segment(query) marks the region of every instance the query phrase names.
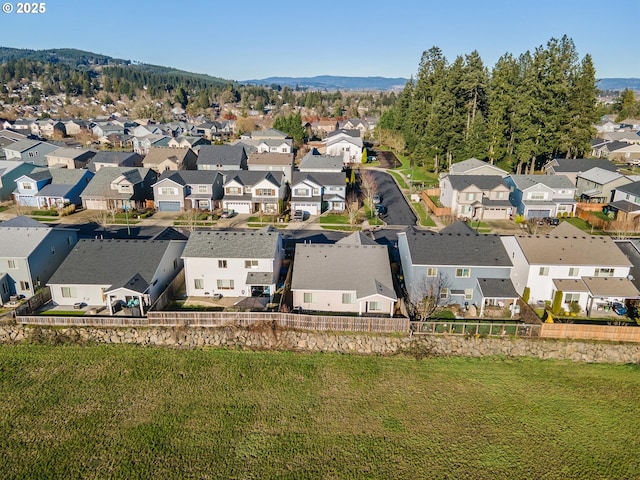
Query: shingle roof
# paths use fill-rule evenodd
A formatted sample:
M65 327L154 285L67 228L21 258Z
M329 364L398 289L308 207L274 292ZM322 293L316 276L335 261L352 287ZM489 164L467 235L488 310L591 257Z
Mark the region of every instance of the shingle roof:
M510 175L517 188L521 190L525 190L539 184L541 184L553 189L563 188L564 189L575 189L575 185L571 182L567 176L563 175Z
M335 170L343 168L343 157L339 156L333 156L317 154L317 150L314 149L305 155L300 162L299 167L301 169L314 169L323 168Z
M397 297L394 290L387 247L379 245L350 245L296 244L292 281L292 290L317 290L349 292L354 290L358 298L362 298L378 294L395 300Z
M336 242L337 245L377 245L377 243L373 240L361 232L355 232L350 235L341 239Z
M190 236L183 254L183 258L228 258L267 259L274 258L277 247L281 241L279 232L258 231L254 232L230 231L193 231Z
M86 198L90 197L117 196L117 191L111 189L111 183L122 175L134 184L140 183L146 178L150 171L148 168L128 167L110 167L108 168L102 168L96 173L82 193L81 197ZM129 198L132 194L127 194L125 198Z
M202 145L198 153L197 165L231 165L240 167L243 157L246 157L243 145Z
M168 159L172 159L179 164L183 163L185 158L191 150L188 148L176 148L152 146L144 158L143 163L146 165L157 165Z
M6 226L0 229L0 257L11 258L26 258L43 242L53 229L50 227L42 228L41 226L37 227L30 226L22 227Z
M344 172L294 172L292 183L294 185L301 182L306 179L308 179L317 184L323 186L342 186L346 185L346 178Z
M576 172L584 172L592 168L597 167L612 171L617 170L617 166L610 161L605 159L597 159L589 158L571 159L557 158L553 160L558 164L553 166L554 172L567 172L571 173Z
M622 192L631 194L636 196L640 195L640 182L634 182L632 183L616 187L617 190Z
M589 181L602 185L604 185L625 176L618 172L606 170L598 167L595 167L585 172L578 174L578 178L582 178Z
M69 285L107 285L113 288L126 286L133 281L137 290L140 291L140 283L144 282L148 286L153 279L160 262L171 242L160 240L105 240L81 239L49 280L48 284Z
M161 174L156 183L157 183L165 179L170 179L181 185L193 185L202 184L212 185L221 173L217 171L207 170L183 170L179 171L166 171Z
M21 215L5 221L0 223L0 228L5 227L21 227L42 228L51 229L48 225L42 223L35 220L30 217L23 215Z
M259 153L255 152L248 155L247 162L249 166L254 165L269 165L288 166L292 166L293 164L294 157L293 153Z
M487 298L518 298L519 296L510 278L478 278L478 285L483 296Z
M467 267L480 266L512 267L511 262L499 236L479 234L465 231L458 233L457 229L463 229L460 225L439 233L435 232L418 231L412 228L398 235L406 235L407 242L411 256L412 264L417 265L440 266L463 266Z
M284 173L275 171L271 172L257 171L237 170L239 171L227 171L223 172L225 179L225 185L234 180L245 186L252 186L264 179L268 179L277 186L281 186L283 181Z
M499 186L506 186L503 177L496 175L449 175L447 178L451 184L454 190L460 191L465 189L470 186L474 186L483 191L493 190L495 188Z
M44 142L34 140L24 139L11 144L4 148L7 150L15 151L19 152L23 152L32 148Z

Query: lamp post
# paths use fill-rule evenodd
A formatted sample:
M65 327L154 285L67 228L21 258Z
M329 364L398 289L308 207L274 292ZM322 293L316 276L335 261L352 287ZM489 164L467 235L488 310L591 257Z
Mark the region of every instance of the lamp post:
M129 221L128 212L131 207L131 202L132 201L128 200L126 205L124 205L127 228L128 236L130 236L130 226Z

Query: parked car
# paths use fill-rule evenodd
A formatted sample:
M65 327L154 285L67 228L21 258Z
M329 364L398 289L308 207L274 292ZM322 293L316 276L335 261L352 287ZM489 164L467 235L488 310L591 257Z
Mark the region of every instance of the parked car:
M375 194L372 199L374 204L375 205L380 204L382 200L382 198L379 194Z
M377 204L376 207L376 213L379 217L383 217L386 216L387 212L388 212L387 207L381 204Z
M619 302L612 302L611 307L611 308L617 315L622 316L626 315L627 311L626 307L621 303Z
M295 210L292 215L291 218L292 221L304 221L304 211L300 210Z
M545 217L544 219L545 223L546 223L552 226L556 226L559 225L560 221L558 218L554 217Z
M224 209L221 214L221 218L230 218L236 215L236 212L233 210Z

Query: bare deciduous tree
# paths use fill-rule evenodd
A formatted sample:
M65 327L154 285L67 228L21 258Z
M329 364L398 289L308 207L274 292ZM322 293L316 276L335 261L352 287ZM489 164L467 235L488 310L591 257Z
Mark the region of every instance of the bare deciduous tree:
M185 210L185 212L182 216L185 222L185 228L190 232L195 231L198 225L199 218L200 212L196 209L190 208Z
M378 185L372 172L368 170L360 170L360 189L364 203L371 211L374 207L373 197L378 193Z
M426 321L435 313L443 307L448 304L448 293L449 283L447 277L439 273L434 277L424 277L411 287L411 291L407 292L407 299L406 304L409 316L413 321Z
M345 207L345 211L350 225L353 226L357 224L359 220L360 216L358 205L358 201L355 195L349 195L346 200Z

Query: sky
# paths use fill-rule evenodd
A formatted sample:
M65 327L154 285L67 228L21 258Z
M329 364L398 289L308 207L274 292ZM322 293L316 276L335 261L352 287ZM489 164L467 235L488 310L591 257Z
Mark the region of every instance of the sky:
M449 62L476 49L489 70L507 52L518 55L567 34L573 40L580 58L589 53L594 61L597 78L640 77L640 51L632 40L637 27L638 0L620 0L614 3L590 0L459 0L454 2L425 0L325 0L321 2L307 2L303 0L243 0L239 2L215 0L167 1L111 0L99 2L71 0L52 0L44 2L44 13L17 14L18 2L1 0L3 12L11 8L12 13L0 13L0 46L32 49L73 48L240 81L278 76L304 77L318 75L408 77L416 74L422 52L434 46L440 47Z

